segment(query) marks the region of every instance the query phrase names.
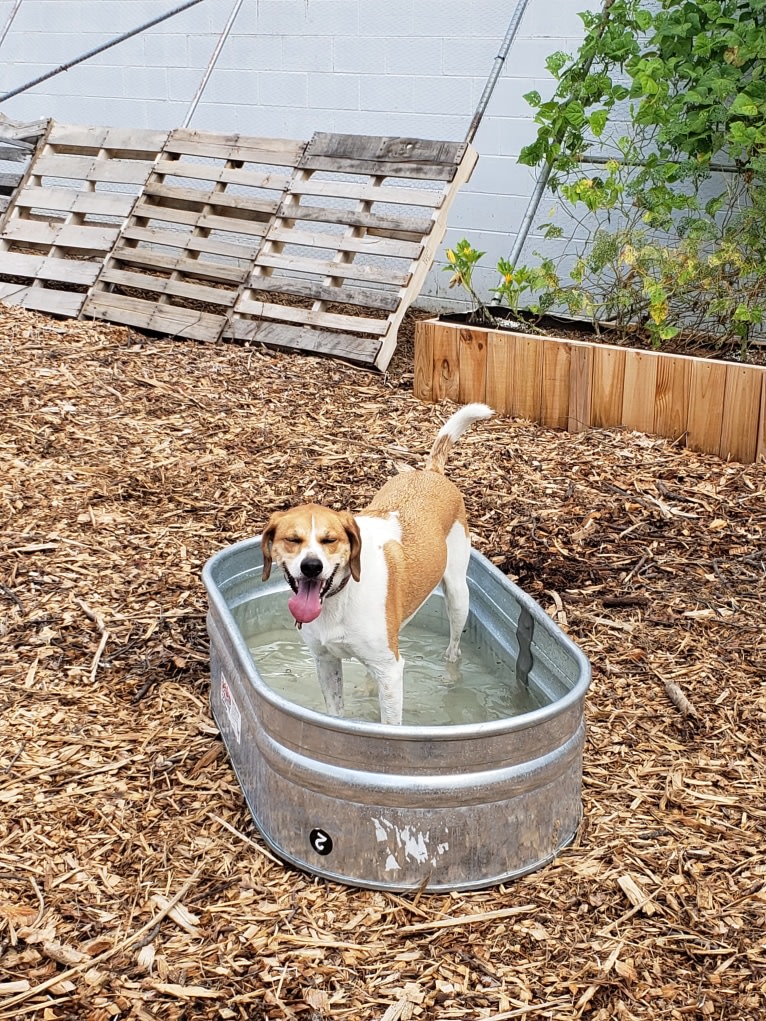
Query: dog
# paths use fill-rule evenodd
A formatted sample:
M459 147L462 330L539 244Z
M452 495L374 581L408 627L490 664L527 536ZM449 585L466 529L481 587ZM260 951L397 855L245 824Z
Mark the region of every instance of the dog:
M450 636L444 659L453 664L460 659L460 640L468 615L469 591L466 577L471 547L463 497L457 487L444 475L445 462L455 442L475 422L492 416L492 410L484 404L467 404L452 415L437 434L423 469L401 472L386 482L366 508L356 515L308 503L272 514L262 535L263 581L269 579L273 563L281 567L293 593L287 605L312 655L328 714L343 716L342 659L355 658L364 665L378 686L381 723L398 726L402 721L404 661L399 652L399 631L441 582L447 609Z

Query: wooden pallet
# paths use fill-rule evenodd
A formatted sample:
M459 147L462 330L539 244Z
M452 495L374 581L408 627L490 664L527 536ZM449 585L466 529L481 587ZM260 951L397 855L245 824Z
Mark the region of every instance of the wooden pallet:
M144 185L156 157L166 140L166 132L61 125L51 121L0 224L0 299L7 303L55 314L76 317L80 312L88 291L101 270L104 258L112 250L125 220Z
M474 149L464 144L413 139L316 133L306 147L270 225L224 331L225 336L335 355L385 369L393 354L398 328L409 304L417 296L446 229L446 213L457 189L470 175L477 158Z
M83 307L83 316L92 316L176 336L218 341L296 166L305 146L305 142L220 135L180 129L171 132L146 184Z
M211 341L228 338L336 355L385 370L394 351L398 328L409 304L417 296L445 231L447 212L458 187L468 179L478 156L467 144L404 138L316 133L309 142L174 130L170 133L61 125L51 122L0 224L0 300L59 315L96 318L180 337Z

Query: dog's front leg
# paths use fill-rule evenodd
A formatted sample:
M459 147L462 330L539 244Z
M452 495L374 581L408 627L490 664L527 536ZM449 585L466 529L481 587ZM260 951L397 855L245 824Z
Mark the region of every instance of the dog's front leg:
M365 662L365 665L377 683L378 689L381 723L392 725L401 725L403 710L403 682L404 660L400 655L397 659L392 656L391 660L385 664Z
M342 660L326 651L312 652L315 664L317 676L324 698L327 711L331 716L342 717L344 713Z

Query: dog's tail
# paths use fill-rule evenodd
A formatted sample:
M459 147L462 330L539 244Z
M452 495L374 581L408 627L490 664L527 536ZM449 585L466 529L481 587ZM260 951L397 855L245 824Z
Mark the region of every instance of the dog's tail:
M425 468L443 474L447 459L452 448L456 442L470 426L473 422L491 417L493 410L483 403L472 403L464 406L451 416L438 433L426 461Z

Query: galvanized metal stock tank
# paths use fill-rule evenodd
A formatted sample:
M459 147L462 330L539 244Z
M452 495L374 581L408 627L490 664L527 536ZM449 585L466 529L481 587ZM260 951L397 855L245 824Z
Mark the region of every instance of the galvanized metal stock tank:
M585 695L591 679L589 661L538 605L477 552L472 554L469 572L471 611L467 627L468 637L507 665L509 682L535 685L543 692L543 707L519 716L468 725L398 727L331 717L289 702L269 688L260 677L237 623L237 615L287 602L284 579L260 580L262 563L258 538L223 549L209 560L202 575L208 592L212 709L256 825L271 848L285 860L318 875L357 886L397 891L422 887L430 891L481 888L520 876L550 861L574 836L580 822ZM445 624L443 598L436 592L418 613L436 626Z

